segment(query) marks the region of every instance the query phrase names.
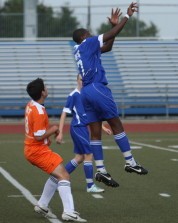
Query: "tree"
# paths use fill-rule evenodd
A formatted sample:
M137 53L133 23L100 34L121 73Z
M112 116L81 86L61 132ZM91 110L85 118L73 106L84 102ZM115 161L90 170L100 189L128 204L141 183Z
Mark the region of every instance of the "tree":
M61 33L60 31L60 36L67 37L71 37L74 30L78 28L80 24L77 20L72 14L73 14L73 10L70 10L66 5L65 7L61 7L61 13L59 15L59 25L60 29Z
M77 29L80 24L77 20L73 15L73 10L70 10L69 6L67 5L61 7L61 11L56 13L54 12L52 7L45 6L45 5L41 3L41 4L37 5L38 21L38 37L71 37L74 29ZM0 9L0 37L23 37L23 23L24 19L23 12L23 0L6 0L4 4Z
M5 1L4 5L1 9L0 7L0 37L22 37L23 35L23 13L22 15L23 9L23 0L9 0Z
M44 6L45 5L41 4L39 5L38 6L38 36L41 37L71 37L74 29L77 29L79 25L79 23L76 18L76 17L73 16L73 10L70 10L68 6L67 5L62 7L61 8L61 12L59 12L55 14L52 9L52 8Z
M143 21L139 21L139 31L140 37L156 37L158 34L158 29L154 23L152 21L149 26ZM121 37L136 37L136 29L137 19L135 17L131 17L128 22L125 26L121 32L118 36ZM110 24L102 23L100 27L97 29L97 33L104 33L110 29L111 28Z

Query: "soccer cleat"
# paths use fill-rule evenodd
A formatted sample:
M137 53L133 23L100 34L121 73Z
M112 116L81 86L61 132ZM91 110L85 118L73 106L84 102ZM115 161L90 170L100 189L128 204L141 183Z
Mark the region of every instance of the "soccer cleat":
M108 173L105 174L100 172L97 172L95 175L95 177L96 181L101 182L102 182L106 185L112 187L118 187L119 185L116 181L112 179L110 174Z
M49 208L43 207L39 207L41 206L37 205L34 207L34 211L39 214L40 214L45 217L50 218L56 219L58 217L52 213Z
M128 163L126 163L125 166L125 171L128 172L132 173L133 172L141 175L145 175L148 174L148 171L141 166L141 165L137 163L136 166L132 166Z
M62 217L63 220L66 221L70 221L83 222L87 222L87 220L83 219L80 217L78 212L75 211L72 213L63 212Z
M99 187L94 184L89 188L87 188L87 192L92 193L100 193L105 191L105 190Z

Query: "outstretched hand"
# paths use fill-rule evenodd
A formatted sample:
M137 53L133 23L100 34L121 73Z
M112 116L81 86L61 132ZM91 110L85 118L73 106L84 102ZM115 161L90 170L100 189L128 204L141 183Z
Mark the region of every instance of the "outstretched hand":
M134 3L133 1L128 8L127 10L127 14L130 16L131 16L135 13L133 12L138 12L138 6L136 2Z
M118 24L119 22L119 17L121 16L122 12L121 13L119 8L116 8L115 12L112 8L111 15L111 17L107 17L111 25L114 26Z

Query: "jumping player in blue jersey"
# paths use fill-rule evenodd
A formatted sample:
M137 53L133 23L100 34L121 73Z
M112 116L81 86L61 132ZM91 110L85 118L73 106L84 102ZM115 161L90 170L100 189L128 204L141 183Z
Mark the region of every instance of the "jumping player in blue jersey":
M82 80L80 74L78 74L77 77L77 88L74 89L69 95L67 99L66 104L64 108L60 118L59 129L59 134L56 138L56 142L58 143L62 143L63 139L63 132L65 121L67 114L71 114L72 116L72 120L70 126L70 133L73 141L75 157L67 163L65 167L67 171L69 174L73 172L79 164L83 163L84 165L84 170L87 186L87 192L97 193L104 192L104 189L100 188L94 184L93 179L93 161L92 163L93 156L89 138L89 132L87 127L88 121L83 105L81 99L80 91L82 87Z
M115 141L120 149L124 157L126 162L125 167L125 171L129 172L133 172L139 174L146 174L149 172L135 161L134 157L132 155L129 141L125 132L122 124L118 116L117 106L114 101L111 90L107 87L107 83L108 84L104 69L101 62L101 54L106 52L111 51L114 40L114 38L118 35L125 25L130 17L137 11L137 3L131 3L127 10L127 13L124 17L121 22L118 22L120 14L120 10L116 9L114 13L112 9L112 16L109 20L113 27L107 32L98 36L92 36L88 30L82 28L78 29L73 32L73 40L78 44L74 46L74 54L75 58L79 71L82 76L83 86L81 93L82 100L87 116L89 123L91 134L91 139L90 143L97 166L97 172L95 176L96 180L101 181L108 185L109 185L112 179L109 173L105 170L103 162L103 154L101 140L102 125L102 121L107 121L111 128L114 136Z

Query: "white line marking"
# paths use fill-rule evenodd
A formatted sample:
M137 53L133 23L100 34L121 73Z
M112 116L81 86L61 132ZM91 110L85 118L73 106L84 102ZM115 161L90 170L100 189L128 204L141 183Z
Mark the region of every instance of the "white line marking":
M102 195L98 194L92 194L93 197L99 199L103 199L104 197Z
M160 142L162 141L158 139L156 140L154 141L156 142Z
M173 161L178 161L178 159L173 159L175 158L171 159Z
M178 149L178 145L173 145L168 147L173 148Z
M120 149L116 146L103 146L103 149L107 150L116 149ZM131 146L131 149L142 149L142 146Z
M142 149L142 146L131 146L131 149Z
M23 196L25 195L8 195L8 197L13 198L25 197ZM40 197L42 195L31 195L34 197Z
M169 197L172 196L166 193L160 193L159 195L163 197Z
M115 146L103 146L102 148L107 150L108 149L119 149Z
M5 170L1 167L0 166L0 171L5 178L15 187L19 190L30 203L34 205L37 204L37 201L31 193L30 191L29 191L24 187L16 180ZM63 222L59 221L59 219L51 219L47 218L50 222L55 223L61 223Z
M148 144L140 143L132 141L129 141L133 144L134 144L147 147L155 149L167 151L172 152L178 153L178 150L170 149L162 147L152 145Z

